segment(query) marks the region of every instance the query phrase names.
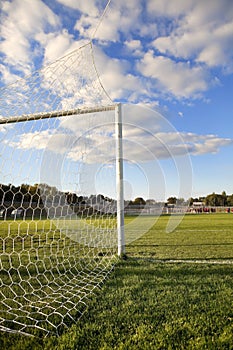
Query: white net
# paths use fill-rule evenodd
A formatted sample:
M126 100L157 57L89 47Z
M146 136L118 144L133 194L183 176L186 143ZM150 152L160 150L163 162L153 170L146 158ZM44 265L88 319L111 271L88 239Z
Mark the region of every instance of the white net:
M1 90L0 107L0 248L0 330L5 331L39 335L45 335L51 332L59 333L82 315L92 291L102 283L111 270L116 260L117 250L115 172L115 135L114 106L101 108L111 103L98 78L93 60L91 42L40 71Z

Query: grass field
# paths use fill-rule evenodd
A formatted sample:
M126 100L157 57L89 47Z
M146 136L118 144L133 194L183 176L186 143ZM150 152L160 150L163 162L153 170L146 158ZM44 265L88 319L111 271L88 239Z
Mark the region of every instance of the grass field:
M233 349L233 218L233 214L204 214L202 215L187 215L173 233L165 233L168 217L161 217L150 230L127 247L127 259L119 262L103 287L93 295L89 301L89 307L80 320L62 333L59 337L49 336L45 339L6 333L0 333L0 349L89 349L221 349ZM126 222L132 220L134 218L126 218ZM141 220L148 220L145 216Z
M149 230L148 232L127 247L127 253L129 256L140 257L151 257L159 259L224 259L233 258L233 214L206 214L194 215L186 215L179 225L172 233L166 233L166 228L169 216L161 216ZM142 217L141 220L146 222L149 217ZM126 225L128 220L132 220L132 218L126 218Z

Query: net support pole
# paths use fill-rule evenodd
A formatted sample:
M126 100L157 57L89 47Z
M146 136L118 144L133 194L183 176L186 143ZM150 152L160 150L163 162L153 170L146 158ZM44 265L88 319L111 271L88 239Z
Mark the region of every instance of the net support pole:
M117 223L118 245L118 257L125 253L125 248L124 225L124 198L123 175L123 157L122 134L122 111L121 104L117 104L115 108L115 123L116 145L116 181L117 203Z

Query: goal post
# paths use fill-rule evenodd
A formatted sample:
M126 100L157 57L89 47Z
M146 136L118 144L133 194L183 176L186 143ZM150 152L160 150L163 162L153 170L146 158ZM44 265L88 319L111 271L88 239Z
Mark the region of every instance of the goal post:
M115 131L116 137L116 176L117 210L117 220L118 242L118 255L120 256L125 253L125 248L124 225L124 194L123 171L123 155L122 132L122 111L121 104L117 104L115 108L115 119L116 133Z
M50 333L60 334L63 329L78 319L82 314L93 290L103 283L116 262L117 256L121 257L125 252L124 225L123 153L122 136L122 115L121 104L109 104L107 105L67 109L48 112L5 116L0 118L0 161L2 165L0 172L0 290L0 331L25 334ZM102 165L111 161L111 167L115 197L111 198L91 194L93 189L92 182L94 178L89 176L88 172L92 167L95 160ZM79 195L68 193L56 186L58 169L62 171L62 167L67 167L64 178L74 172L69 181L85 181L88 187L89 197L82 195L82 187L79 187ZM37 168L47 171L45 181L34 185L26 183L33 175ZM54 149L53 143L60 137L65 137L66 148L63 152L63 157ZM48 159L44 163L42 154L48 147ZM17 178L26 180L20 186L14 182ZM86 134L84 128L84 113L88 121ZM49 143L42 145L44 138L52 136ZM74 130L74 138L69 134ZM3 182L4 177L10 185Z
M81 317L94 290L99 288L112 270L118 259L125 251L124 222L123 159L121 105L112 101L101 83L94 61L92 42L89 42L45 67L2 88L0 95L0 331L39 335L58 334Z
M124 221L124 193L123 170L123 153L122 130L122 108L121 103L111 105L91 107L87 108L81 108L68 110L54 111L43 113L39 113L17 116L10 116L6 118L0 118L0 125L3 124L20 123L20 122L40 120L44 119L65 117L69 116L110 111L115 111L115 130L116 150L115 154L116 170L116 183L117 219L117 231L118 253L118 257L125 253Z

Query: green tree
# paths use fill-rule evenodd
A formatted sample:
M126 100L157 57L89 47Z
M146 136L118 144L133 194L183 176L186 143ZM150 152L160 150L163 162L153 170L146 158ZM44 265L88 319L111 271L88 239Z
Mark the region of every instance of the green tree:
M228 196L227 197L227 206L233 206L233 194Z
M177 202L177 198L175 197L170 197L167 199L167 203L170 204L176 204Z
M225 191L223 191L221 195L222 197L222 205L225 206L227 205L227 196Z
M145 205L146 204L145 200L141 197L136 197L138 198L135 198L133 203L136 205Z
M222 195L213 193L209 195L207 195L205 202L207 206L223 206L224 204L224 199Z

